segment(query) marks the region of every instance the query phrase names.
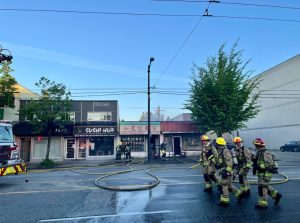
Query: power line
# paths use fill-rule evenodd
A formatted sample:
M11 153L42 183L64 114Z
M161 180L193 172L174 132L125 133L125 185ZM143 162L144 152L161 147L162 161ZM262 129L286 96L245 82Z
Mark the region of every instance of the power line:
M239 16L224 16L226 15L221 16L213 15L208 16L210 17L221 18L236 19L240 19L255 20L259 20L274 21L287 22L291 22L300 23L300 20L288 19L269 18L267 17L255 17Z
M187 36L181 45L175 53L168 64L167 65L157 80L153 86L154 87L156 87L157 83L161 80L162 76L163 76L174 61L187 42L190 38L199 25L202 20L204 16L202 15L200 19L197 22L191 31ZM205 10L205 12L207 12L211 4L210 2Z
M176 0L153 0L151 1L166 2L180 2L197 3L215 3L222 4L235 5L246 6L259 7L274 8L285 9L300 10L300 7L287 6L283 5L279 5L261 4L250 3L234 2L223 1L213 0Z
M8 11L27 12L40 12L59 13L66 13L85 14L96 14L111 15L115 15L134 16L152 16L171 17L202 17L202 15L196 14L173 14L153 13L143 13L123 12L118 12L98 11L86 11L72 10L68 10L48 9L33 9L15 8L0 8L0 11Z

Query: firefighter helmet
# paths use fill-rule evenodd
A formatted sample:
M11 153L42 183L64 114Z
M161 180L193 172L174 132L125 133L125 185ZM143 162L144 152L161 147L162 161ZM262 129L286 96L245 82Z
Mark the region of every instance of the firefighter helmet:
M208 136L206 135L202 135L201 137L201 141L209 141L210 140Z
M226 142L224 138L220 137L216 139L216 144L218 145L225 146L226 144Z
M253 142L253 144L260 147L264 147L265 145L264 141L260 138L256 138Z
M240 143L244 141L239 137L234 137L233 142L234 143Z

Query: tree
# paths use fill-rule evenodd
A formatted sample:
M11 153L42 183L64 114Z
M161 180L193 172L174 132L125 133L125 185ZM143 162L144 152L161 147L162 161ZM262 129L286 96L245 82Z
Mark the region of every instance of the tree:
M198 67L194 64L192 71L193 74L190 93L190 97L184 106L192 112L192 118L196 123L200 131L205 132L213 130L219 137L226 132L231 132L245 126L245 122L256 116L260 108L257 102L259 95L259 91L256 90L259 83L258 79L250 79L251 71L244 71L249 61L244 63L242 60L242 51L236 51L237 43L235 43L228 55L224 49L225 45L223 44L218 51L218 55L207 59L206 67Z
M65 85L51 81L45 77L43 77L35 84L41 91L39 100L32 100L25 106L20 108L20 117L25 118L31 122L37 131L41 131L43 129L47 129L47 147L45 160L49 160L50 149L52 132L55 126L69 120L69 115L71 103L69 98L71 93L67 91Z
M10 62L4 61L1 62L0 74L2 74L2 76L0 78L0 107L5 106L7 106L13 108L15 107L14 102L14 94L16 91L15 84L17 84L17 83L14 77L13 77L9 74L13 71L10 67Z

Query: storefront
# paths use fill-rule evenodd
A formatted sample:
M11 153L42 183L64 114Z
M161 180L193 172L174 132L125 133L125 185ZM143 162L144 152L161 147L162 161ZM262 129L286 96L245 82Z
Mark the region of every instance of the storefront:
M171 152L169 153L180 156L181 155L185 155L189 156L192 155L196 155L200 153L200 147L201 143L200 141L200 137L203 133L199 133L196 126L195 126L193 122L185 121L163 121L165 122L161 122L161 131L163 139L166 140L167 146L167 152Z
M147 157L148 152L147 154L148 149L147 146L148 128L148 124L147 122L131 121L122 121L124 122L120 122L120 139L123 141L127 142L131 149L131 155L132 157L141 158ZM160 122L151 122L150 126L151 130L150 145L152 149L158 151L160 143Z
M62 162L65 160L91 160L114 159L115 155L115 148L117 144L118 126L119 114L117 101L111 100L113 101L72 101L71 105L70 116L70 120L68 124L61 127L62 123L54 128L52 132L50 147L50 154L49 158L56 162ZM29 162L40 162L45 159L48 140L46 128L37 133L36 132L34 127L28 122L24 120L20 120L20 122L14 126L14 133L18 146L20 149L21 158ZM25 106L31 101L25 100L21 102L22 106Z
M95 160L105 158L114 158L115 154L115 148L117 144L117 126L74 126L74 131L73 133L74 137L65 139L65 149L66 159L78 159Z

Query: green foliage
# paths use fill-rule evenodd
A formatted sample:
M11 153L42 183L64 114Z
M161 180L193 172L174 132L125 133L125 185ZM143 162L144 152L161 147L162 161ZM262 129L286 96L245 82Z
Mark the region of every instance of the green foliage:
M0 78L0 107L7 106L13 108L15 107L14 102L14 94L16 91L15 84L17 84L17 83L14 77L13 77L9 74L13 71L10 67L10 62L3 61L1 64L2 65L0 69L0 74L2 74L2 76Z
M245 126L245 122L254 117L259 111L259 105L256 103L259 96L259 91L256 91L259 81L255 79L250 79L251 71L245 71L245 67L249 62L248 60L245 64L242 60L242 52L236 50L237 44L236 42L228 55L224 50L225 45L222 45L219 50L217 56L208 58L206 65L206 67L201 67L193 66L193 74L190 93L191 91L190 97L185 106L188 109L192 112L192 117L197 124L201 132L214 131L219 137L222 133L231 132Z
M50 159L46 159L44 160L40 163L40 167L43 168L53 168L55 165L54 161Z
M54 126L58 124L62 124L66 121L69 121L69 113L71 105L70 96L70 92L67 91L65 85L51 81L45 77L43 77L35 84L41 91L39 100L32 100L24 106L21 107L19 112L22 120L26 119L30 121L33 125L36 131L39 132L43 129L47 129L47 133L48 139L47 148L46 159L49 159L50 148L52 132Z

